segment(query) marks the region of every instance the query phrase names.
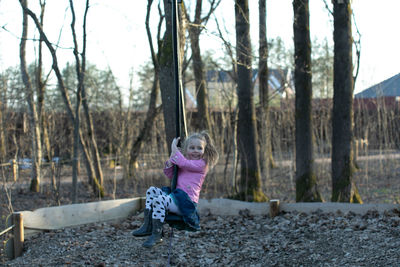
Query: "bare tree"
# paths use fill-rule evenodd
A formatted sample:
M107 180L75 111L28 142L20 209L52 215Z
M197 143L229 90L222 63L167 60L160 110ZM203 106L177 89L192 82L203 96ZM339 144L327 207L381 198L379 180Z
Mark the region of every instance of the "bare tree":
M353 77L352 50L351 5L350 0L335 0L333 4L334 28L334 91L333 104L332 133L332 201L356 203L363 203L353 179L354 163L352 147L353 129Z
M26 13L31 17L35 24L40 34L40 38L44 41L51 55L53 62L52 67L56 76L58 82L58 86L62 96L62 98L66 107L67 113L71 121L75 123L75 116L70 99L68 91L63 78L59 67L57 58L56 51L44 32L42 27L37 17L34 12L27 7L26 3L21 0L20 2L21 6ZM80 127L77 131L79 132L79 147L82 149L85 160L89 181L95 181L91 184L93 185L93 189L97 196L99 193L101 196L104 194L104 190L99 183L97 178L95 175L95 170L88 150L86 145L83 141L83 136Z
M26 61L26 43L28 32L28 14L23 9L23 20L22 35L20 45L20 65L22 77L25 86L26 100L28 104L28 110L29 120L31 135L32 149L31 154L32 162L31 181L30 190L34 192L39 192L40 188L41 174L41 160L42 158L40 134L40 125L37 110L36 104L34 98L34 92L32 84L31 79L28 73ZM27 4L27 0L21 0L26 7Z
M259 59L258 76L259 84L260 106L260 136L259 140L260 148L260 168L262 179L265 185L269 176L270 156L272 159L271 139L270 118L269 109L270 111L269 105L268 64L268 45L267 41L266 8L266 0L259 0Z
M188 22L188 29L189 35L192 54L192 63L195 81L196 95L198 114L198 122L196 126L200 129L205 130L211 131L211 124L209 111L208 94L208 89L207 89L204 71L204 65L202 59L199 39L201 34L202 30L213 12L217 7L222 0L214 0L210 1L210 7L207 13L204 17L201 17L202 7L203 0L197 0L196 5L194 19ZM185 15L189 19L189 15Z
M45 106L45 96L46 86L49 75L47 77L43 77L43 40L39 37L38 46L38 56L37 65L35 69L36 81L37 106L37 110L40 127L39 128L41 132L41 148L43 156L47 158L49 161L51 172L51 182L53 190L56 195L57 200L58 198L58 191L57 184L55 178L56 169L54 161L52 160L53 156L53 153L48 132L49 123L44 106ZM40 0L40 25L43 27L45 11L46 1Z
M7 79L6 75L1 75L0 86L0 162L4 162L6 159L7 152L6 139L6 125L5 114L7 107L6 101L7 89L8 85L7 84Z
M158 46L158 52L156 53L153 46L153 41L151 33L149 24L151 7L153 0L148 0L147 12L146 17L146 29L151 55L152 60L154 68L154 73L152 87L150 95L150 99L147 112L145 121L143 126L137 138L132 144L130 150L129 163L127 167L128 171L126 175L133 176L133 167L137 161L140 152L143 145L144 141L148 140L151 135L151 131L156 117L160 112L160 108L157 108L156 103L159 93L159 74L160 70L159 63L159 59L161 50ZM160 34L161 28L164 18L159 7L160 20L159 21L157 33L157 43L160 43Z
M237 97L235 89L236 85L232 85L232 87L225 88L224 84L222 82L222 88L221 92L223 96L223 101L228 105L224 106L231 112L228 113L229 117L227 121L224 134L221 136L224 140L220 143L227 145L226 158L224 172L224 177L227 181L227 185L231 185L233 195L238 194L237 181L237 168L239 160L238 154L237 143L238 104L234 102ZM232 67L232 71L222 70L229 75L232 81L234 81L237 85L237 66L236 61L234 57L234 50L231 44L227 41L222 32L222 29L216 17L215 22L217 26L218 35L223 43L228 57ZM230 161L232 161L231 172L231 176L227 177L228 170L228 166ZM224 69L220 66L218 66L218 70ZM225 135L229 137L225 139ZM232 153L232 159L230 158Z
M239 198L248 201L262 202L268 199L261 190L261 183L259 161L257 147L257 142L258 138L256 128L255 109L253 97L252 70L251 65L251 42L249 32L250 27L249 20L249 13L248 0L235 0L235 7L236 37L236 50L238 83L238 107L239 105L237 134L238 142L238 149L241 163L240 170L240 187Z
M73 36L74 46L74 53L76 64L76 69L78 80L78 96L80 94L86 121L87 134L89 150L95 171L96 179L90 179L92 185L96 190L96 193L102 196L104 195L103 180L103 174L101 166L100 157L98 150L97 143L95 138L93 120L89 108L88 99L86 93L85 83L86 61L86 25L87 15L89 7L89 0L86 1L86 5L85 10L83 21L83 47L81 52L79 53L78 46L75 29L75 13L73 4L73 0L70 0L70 4L73 20L71 26ZM76 119L79 120L79 108L77 108L77 112L75 114ZM79 103L77 103L77 107L79 107ZM81 56L79 59L79 54ZM77 126L79 129L79 124ZM97 190L100 188L102 190Z
M296 91L295 96L295 120L296 128L295 132L296 152L296 202L318 202L323 200L318 190L317 183L317 179L314 167L313 148L312 113L312 84L311 61L311 45L309 27L309 0L293 0L294 20L293 26L294 32L295 64L295 70L294 74Z

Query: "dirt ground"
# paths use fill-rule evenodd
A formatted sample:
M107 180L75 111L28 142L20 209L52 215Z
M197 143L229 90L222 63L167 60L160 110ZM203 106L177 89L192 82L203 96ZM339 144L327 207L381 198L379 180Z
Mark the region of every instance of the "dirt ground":
M393 154L382 156L359 157L357 162L360 169L355 173L355 181L364 203L400 203L400 185L399 181L400 171L399 154ZM5 218L12 211L32 210L43 207L67 204L71 204L71 178L67 176L61 178L59 199L58 200L49 180L44 179L40 194L29 192L29 171L22 171L19 180L15 183L11 181L3 182L0 192L0 214L1 218L0 231L5 230ZM141 196L150 185L162 186L169 183L159 169L147 169L139 170L136 178L125 181L120 178L120 169L105 170L105 184L108 195L102 199L125 198ZM295 185L291 161L277 161L277 167L271 170L271 178L267 181L263 181L266 195L272 199L278 199L282 202L295 202ZM202 193L203 198L226 197L230 192L224 190L230 182L228 178L222 179L224 167L221 163L214 171L209 174ZM329 160L320 159L315 162L319 181L319 188L325 200L329 201L331 188L330 183ZM79 184L79 203L95 201L100 200L92 194L83 176ZM141 223L132 218L133 224L127 223L125 231L131 230ZM7 262L1 247L0 252L0 265ZM197 266L210 266L212 261L203 263ZM213 219L208 218L204 220L218 220L218 226L222 224L217 217ZM0 237L2 243L7 239L6 234ZM67 166L64 173L70 173ZM350 266L368 266L355 264ZM258 220L266 220L266 218L258 218ZM141 266L152 266L144 264Z

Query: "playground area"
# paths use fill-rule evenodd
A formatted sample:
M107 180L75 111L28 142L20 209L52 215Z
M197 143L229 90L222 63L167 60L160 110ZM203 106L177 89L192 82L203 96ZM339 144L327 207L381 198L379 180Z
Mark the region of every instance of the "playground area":
M146 238L134 238L130 232L140 226L143 219L141 214L135 214L117 222L108 222L94 223L57 230L46 231L25 239L23 255L11 261L5 257L3 248L1 248L0 265L11 266L143 266L185 266L312 266L397 266L400 261L399 244L400 217L398 210L383 212L371 211L365 214L315 211L307 214L302 212L284 212L273 218L268 215L255 215L249 210L242 210L238 216L225 216L208 212L201 214L201 231L192 233L174 230L174 238L170 238L171 227L164 225L164 242L150 251L141 247ZM365 203L383 203L398 204L400 193L398 159L398 153L357 158L360 169L355 175L356 184ZM105 199L118 199L140 196L149 185L162 185L168 182L155 167L138 172L136 180L124 181L111 168L106 174L105 184L109 193ZM16 184L8 183L14 211L32 210L57 205L50 182L44 182L40 193L29 193L29 175ZM278 199L283 203L294 203L295 190L290 159L277 161L277 167L272 170L271 178L266 184L266 192L269 197ZM218 198L228 194L223 189L227 182L221 179L223 167L222 162L208 178L202 198ZM320 181L319 187L326 201L329 200L330 185L329 173L329 160L323 158L316 160ZM71 204L70 196L71 188L70 178L64 177L61 184L59 199L61 205ZM87 190L86 179L82 177L79 189L79 203L100 201ZM1 231L5 228L4 221L8 213L6 193L0 193L1 213ZM70 172L66 166L65 171Z
M43 233L37 237L25 241L26 250L23 256L11 261L2 262L7 266L179 266L398 266L400 259L399 214L390 212L385 214L380 214L373 212L360 216L353 213L343 214L324 214L316 212L312 214L290 213L271 218L267 216L253 216L245 212L238 216L220 216L210 214L202 217L202 230L196 233L175 231L172 240L169 236L171 229L164 225L165 235L164 242L150 250L142 247L145 238L134 238L130 232L141 224L142 219L136 215L118 223L99 223Z

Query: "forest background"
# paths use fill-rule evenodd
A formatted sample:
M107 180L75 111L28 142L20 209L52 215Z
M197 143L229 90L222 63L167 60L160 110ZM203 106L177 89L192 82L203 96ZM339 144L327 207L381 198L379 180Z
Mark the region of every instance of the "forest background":
M13 34L18 40L19 52L13 56L20 60L20 65L2 70L1 100L1 152L3 191L8 201L2 208L12 210L13 190L24 192L24 186L29 185L30 190L50 197L46 205L83 201L83 196L90 195L95 198L111 198L141 194L147 186L166 184L160 169L168 155L168 144L173 134L169 132L171 122L163 115L174 105L164 99L171 89L164 84L172 84L163 74L162 65L173 58L165 59L165 32L169 33L164 21L170 21L166 1L147 1L148 7L146 15L148 47L153 60L142 66L137 73L131 72L130 83L122 86L111 67L100 68L85 57L91 52L85 42L90 39L83 27L90 18L91 6L85 9L85 1L70 1L63 9L65 25L56 29L58 33L72 22L69 46L57 43L58 38L46 39L46 19L46 1L38 1L44 8L26 13L29 24L25 32L10 30L5 22L2 26L2 33ZM250 176L237 168L244 165L247 154L238 147L237 127L240 127L238 94L237 73L240 52L233 33L227 29L227 23L212 14L222 8L218 1L209 1L196 18L194 4L188 6L186 27L181 27L182 74L184 87L195 97L197 105L205 99L210 102L206 108L187 108L188 130L209 129L221 154L219 164L211 172L205 184L205 197L237 196L245 187L242 182ZM355 164L351 179L364 201L398 202L399 185L386 183L399 175L398 158L399 105L385 105L385 99L376 99L374 109L363 106L354 107L354 127L351 149ZM268 96L269 148L263 150L263 141L255 143L258 161L270 163L260 171L261 175L256 180L256 189L268 198L278 198L288 202L297 201L298 177L296 170L296 159L301 151L296 150L296 115L295 95L284 94L281 89ZM334 47L329 39L312 39L312 52L313 124L312 133L315 176L322 199L329 201L332 197L331 157L332 153L332 117L334 86ZM208 79L202 88L196 82L196 62L193 54L196 32L189 33L208 21L219 25L212 37L218 41L224 56L205 50L201 55L203 66L201 72L215 71L229 73L231 82L217 84L216 89L207 91ZM268 39L268 67L282 73L295 72L295 50L281 38ZM257 110L256 134L263 136L263 117L259 113L263 106L259 85L255 84L251 103ZM258 52L260 45L251 52L252 63L245 67L259 69L260 56ZM329 1L321 1L326 7L325 13L329 21L333 22L333 7ZM362 52L362 40L359 44L356 30L354 49ZM354 55L355 75L362 62ZM259 151L268 151L271 157L265 160ZM81 13L74 14L73 3L78 6ZM294 88L294 77L285 81ZM172 70L171 65L165 65L165 74ZM63 58L57 68L55 63L59 57ZM33 55L33 60L26 62L29 54ZM40 38L39 25L44 25ZM72 186L63 188L63 181ZM233 1L230 9L236 10ZM206 89L206 95L198 93ZM285 12L294 12L292 7ZM252 9L255 15L257 7Z

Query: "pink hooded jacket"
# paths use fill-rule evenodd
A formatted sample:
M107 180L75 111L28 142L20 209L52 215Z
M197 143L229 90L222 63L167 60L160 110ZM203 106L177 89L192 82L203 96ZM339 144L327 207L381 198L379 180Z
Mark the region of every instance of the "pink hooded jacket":
M178 150L175 154L170 157L170 161L174 164L178 166L178 178L176 187L186 192L193 202L198 203L199 199L200 192L205 178L208 171L208 167L204 159L194 160L189 160L184 157L182 153ZM173 165L169 167L166 164L163 171L166 176L171 179L173 178L174 169Z

